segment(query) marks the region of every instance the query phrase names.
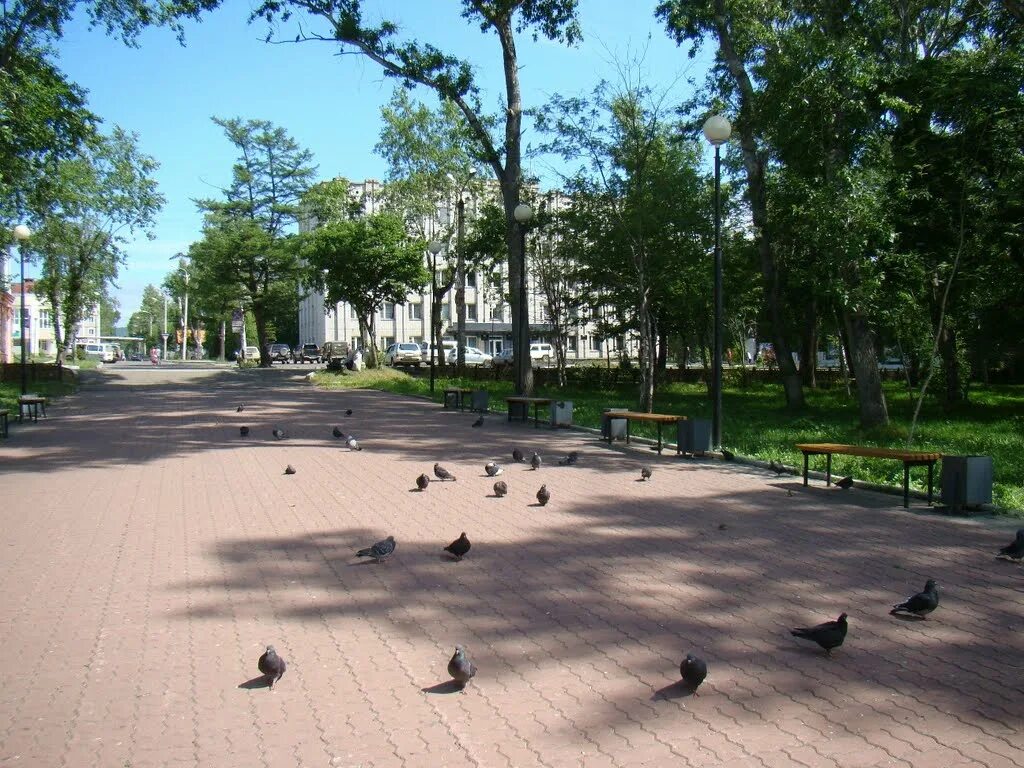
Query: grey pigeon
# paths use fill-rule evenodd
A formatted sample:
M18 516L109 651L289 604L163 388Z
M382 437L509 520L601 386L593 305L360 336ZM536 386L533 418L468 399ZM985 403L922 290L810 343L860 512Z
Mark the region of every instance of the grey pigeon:
M274 683L280 680L286 670L286 661L278 655L273 645L268 645L265 652L260 657L258 661L258 669L268 681L268 689L272 690Z
M518 463L522 463L524 460L524 454L517 448L512 450L512 454L513 460Z
M503 473L503 469L494 462L488 462L484 467L486 474L490 477L494 477L499 475Z
M533 470L537 470L541 467L542 463L542 459L538 453L534 452L531 458L530 464Z
M416 482L417 488L421 491L425 491L429 485L430 479L426 474L422 474L416 478Z
M507 484L503 481L499 481L494 484L493 489L496 496L500 498L505 496L508 491Z
M827 622L811 627L799 627L791 630L791 634L796 637L813 641L825 650L829 656L832 650L842 645L847 633L847 615L844 611L836 620Z
M1015 560L1019 561L1024 559L1024 528L1017 531L1015 539L1012 543L1000 549L999 554L996 556L1003 559Z
M346 444L348 448L352 451L361 451L362 449L353 435L348 435L346 439Z
M652 476L652 469L648 466L643 466L640 472L641 476L641 480L645 481L649 480Z
M550 499L551 495L546 486L547 485L542 485L538 491L536 495L537 499L541 506L546 506Z
M237 410L235 411L240 413L244 411L244 404L239 404L236 409Z
M349 417L353 415L353 413L352 409L346 409L345 414L348 418Z
M454 541L443 549L451 554L459 561L467 554L471 547L471 543L467 537L465 532L462 532L459 538Z
M475 428L481 427L484 423L484 416L480 415L478 418L471 426Z
M248 436L250 432L250 428L247 426L241 426L239 431L241 436Z
M362 549L356 552L358 557L371 557L378 563L387 558L395 551L396 546L396 542L393 536L388 536L387 538L374 544L371 547Z
M836 486L843 490L847 490L852 487L854 480L852 476L844 477L836 482Z
M455 652L448 664L448 674L463 688L474 677L477 671L476 667L466 654L464 647L460 645L455 647Z
M295 469L292 465L288 464L285 469L284 472L285 475L292 475L296 474L296 470Z
M272 432L273 436L278 440L285 439L287 436L284 430L279 428L274 428Z
M436 477L442 481L456 481L456 477L443 467L436 463L434 464L433 470Z
M569 466L577 464L579 457L578 451L572 451L566 456L558 461L559 466Z
M722 448L721 450L721 454L724 460L729 461L733 461L735 458L735 454L728 449Z
M777 477L781 476L785 471L785 467L771 459L769 467L771 471L775 472Z
M695 693L706 677L708 672L706 661L692 654L688 653L680 665L680 673L683 680Z
M340 439L345 437L344 432L337 426L335 426L332 431L333 437Z
M905 601L893 606L890 614L907 613L919 616L923 618L937 608L939 603L939 596L935 579L928 579L923 591L912 596Z

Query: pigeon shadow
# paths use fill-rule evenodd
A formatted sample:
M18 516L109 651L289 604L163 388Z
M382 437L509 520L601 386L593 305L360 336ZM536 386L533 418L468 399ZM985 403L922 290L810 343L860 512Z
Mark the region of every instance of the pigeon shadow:
M913 623L925 621L927 617L897 612L896 613L890 612L890 615L900 620Z
M531 507L543 507L547 505L543 504L542 504L538 502L528 505Z
M270 688L270 678L263 675L261 675L244 682L236 686L240 689L249 689Z
M371 565L377 565L381 564L371 558L367 559L363 559L354 562L348 563L348 567L355 567Z
M430 694L449 694L462 692L465 686L454 680L450 680L431 686L422 688L421 691Z
M663 687L654 692L650 699L652 701L662 701L686 698L693 696L695 692L693 688L684 681L680 680Z

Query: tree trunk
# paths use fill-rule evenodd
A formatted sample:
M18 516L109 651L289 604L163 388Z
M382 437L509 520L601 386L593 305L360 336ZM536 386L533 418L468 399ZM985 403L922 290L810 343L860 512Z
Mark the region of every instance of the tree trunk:
M804 330L802 339L800 371L803 385L816 390L816 369L818 338L818 323L816 301L813 297L806 307Z
M457 318L457 328L456 337L457 351L456 355L457 375L462 376L465 371L465 330L467 318L465 295L466 276L465 271L465 259L463 250L465 219L465 204L460 190L457 204L457 243L456 290L455 294Z
M260 355L260 368L272 368L272 362L269 353L269 347L267 335L267 319L261 303L255 301L252 306L252 310L257 332L257 340L259 345Z
M888 423L888 416L886 402L881 382L873 334L866 317L861 313L846 308L843 313L843 320L849 342L851 355L850 362L855 376L860 415L860 426L866 429L882 426Z
M218 359L223 362L226 358L226 323L223 319L220 324L219 339L219 350Z
M658 323L657 338L658 345L657 350L656 367L658 371L665 371L667 368L667 360L668 342L667 333L664 329L661 323ZM685 360L684 365L685 368Z
M956 330L948 322L943 324L940 334L939 353L942 360L944 380L944 402L947 406L962 402L964 398L961 378L960 365L957 353L957 337Z

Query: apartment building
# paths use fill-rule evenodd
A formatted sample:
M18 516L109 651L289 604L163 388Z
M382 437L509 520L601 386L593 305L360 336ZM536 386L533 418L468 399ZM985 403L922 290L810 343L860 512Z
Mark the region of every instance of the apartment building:
M54 329L54 320L49 301L46 297L35 292L35 280L25 279L25 338L28 355L56 356L56 343ZM7 348L11 350L12 359L20 356L21 341L21 283L11 283L10 293L14 301L9 340ZM100 307L98 303L89 310L87 315L78 325L75 336L79 340L96 339L100 334Z

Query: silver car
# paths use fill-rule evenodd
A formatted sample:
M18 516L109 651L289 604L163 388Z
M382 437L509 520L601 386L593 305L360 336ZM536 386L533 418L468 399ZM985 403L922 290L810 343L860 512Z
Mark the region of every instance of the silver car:
M466 366L473 367L481 366L489 368L492 364L492 356L474 347L464 347L465 362ZM453 349L448 352L447 362L453 365L457 363L457 349Z

